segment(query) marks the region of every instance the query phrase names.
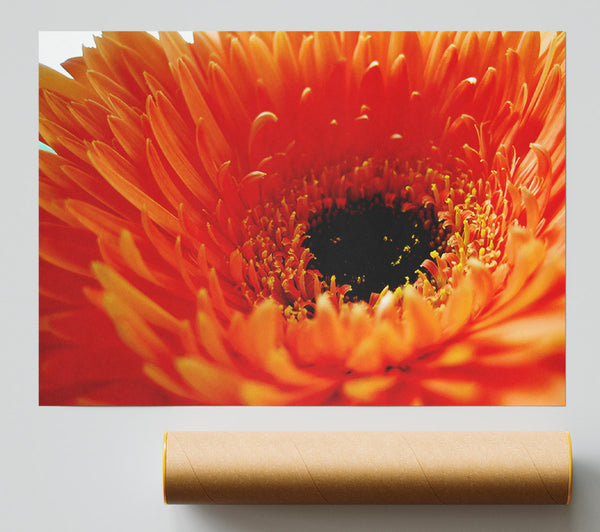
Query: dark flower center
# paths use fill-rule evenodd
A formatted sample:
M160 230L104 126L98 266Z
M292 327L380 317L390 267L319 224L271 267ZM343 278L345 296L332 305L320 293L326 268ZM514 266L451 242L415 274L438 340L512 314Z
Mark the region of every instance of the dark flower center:
M368 200L364 200L338 208L334 207L311 218L305 246L309 248L314 256L308 267L316 269L322 274L327 282L335 275L337 285L348 284L353 288L348 295L349 300L363 300L368 302L372 293L379 293L387 286L393 290L399 286L416 280L417 272L424 260L428 259L432 251L443 252L447 235L431 205L407 210L402 208L402 203L387 205L380 195Z

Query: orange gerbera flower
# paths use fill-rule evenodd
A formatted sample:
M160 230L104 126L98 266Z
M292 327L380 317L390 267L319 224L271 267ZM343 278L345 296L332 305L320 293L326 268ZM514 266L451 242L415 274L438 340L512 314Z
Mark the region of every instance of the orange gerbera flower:
M176 33L105 32L95 46L63 64L73 79L40 65L40 137L55 153L40 150L40 404L360 404L402 405L489 404L564 404L565 323L565 35L559 32L195 33L191 44Z

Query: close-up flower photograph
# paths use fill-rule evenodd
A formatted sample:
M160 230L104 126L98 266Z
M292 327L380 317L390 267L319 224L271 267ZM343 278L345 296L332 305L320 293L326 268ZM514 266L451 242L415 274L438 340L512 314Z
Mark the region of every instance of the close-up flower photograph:
M177 32L103 31L57 66L39 64L39 405L304 405L443 406L565 405L566 204L565 139L566 37L563 31L269 31Z

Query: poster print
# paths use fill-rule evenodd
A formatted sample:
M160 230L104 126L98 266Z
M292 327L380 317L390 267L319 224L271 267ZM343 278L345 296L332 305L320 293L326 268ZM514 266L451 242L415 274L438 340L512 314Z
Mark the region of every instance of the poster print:
M565 34L560 32L317 32L195 33L190 43L177 33L105 32L82 55L64 62L68 77L41 64L39 82L39 137L45 148L39 152L40 339L39 404L187 405L562 405L565 400Z

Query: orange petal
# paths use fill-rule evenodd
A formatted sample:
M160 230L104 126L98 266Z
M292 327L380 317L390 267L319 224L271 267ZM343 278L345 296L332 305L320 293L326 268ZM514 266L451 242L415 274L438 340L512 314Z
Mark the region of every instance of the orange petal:
M397 381L397 377L391 376L374 376L348 380L343 384L343 393L350 398L351 401L366 404L376 404L380 403L381 395L390 389Z
M404 312L403 319L406 325L406 339L407 343L415 348L435 343L440 340L441 332L439 321L431 305L411 286L403 287L403 308Z
M102 285L106 290L118 295L121 300L138 314L150 323L157 326L177 333L180 328L180 322L174 317L155 302L128 282L127 280L107 265L100 262L94 262L92 265L93 272Z
M175 368L180 376L195 393L194 397L197 402L208 404L229 405L240 404L240 398L244 393L243 387L245 384L237 374L225 370L217 365L201 360L185 357L181 357L174 360Z

